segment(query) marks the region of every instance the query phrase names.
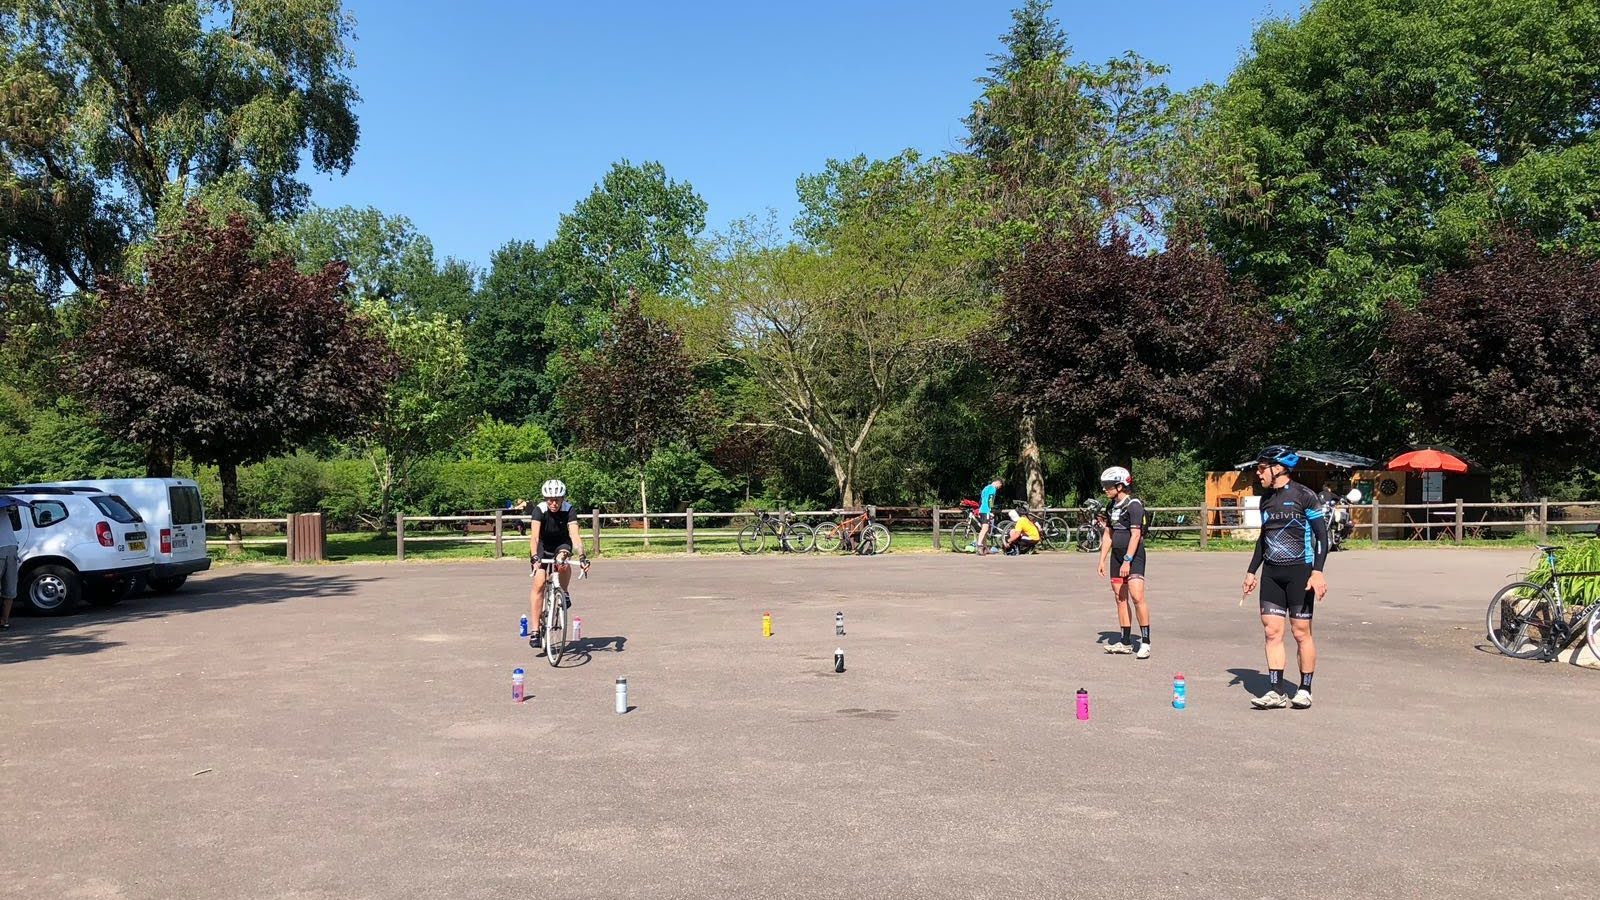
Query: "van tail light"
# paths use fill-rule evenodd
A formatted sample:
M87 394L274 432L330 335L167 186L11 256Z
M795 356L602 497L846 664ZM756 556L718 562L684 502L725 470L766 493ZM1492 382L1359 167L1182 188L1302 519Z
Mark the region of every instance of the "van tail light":
M160 530L160 552L164 554L170 554L172 551L172 530L168 528L164 528Z
M96 524L96 534L98 542L105 547L113 547L115 543L111 527L108 522L102 521Z

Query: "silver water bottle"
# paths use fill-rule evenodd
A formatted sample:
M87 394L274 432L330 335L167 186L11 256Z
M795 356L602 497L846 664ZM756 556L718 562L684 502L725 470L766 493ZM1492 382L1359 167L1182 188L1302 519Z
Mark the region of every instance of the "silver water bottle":
M626 677L618 677L615 684L615 701L617 714L625 714L628 710L628 686Z

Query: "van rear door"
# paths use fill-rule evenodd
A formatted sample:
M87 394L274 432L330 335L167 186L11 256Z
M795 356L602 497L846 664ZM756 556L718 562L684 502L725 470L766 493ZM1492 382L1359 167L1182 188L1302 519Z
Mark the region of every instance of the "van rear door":
M174 562L204 558L206 555L206 542L204 509L198 487L193 485L173 484L168 486L171 515L171 555Z

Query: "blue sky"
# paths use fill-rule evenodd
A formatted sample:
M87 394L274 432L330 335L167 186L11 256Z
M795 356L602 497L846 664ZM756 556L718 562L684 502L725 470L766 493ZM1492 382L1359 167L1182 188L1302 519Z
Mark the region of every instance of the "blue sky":
M357 21L355 81L360 92L361 144L348 176L303 171L320 206L374 206L386 213L408 215L439 253L485 266L493 250L511 239L546 241L562 215L587 193L615 159L660 160L672 178L689 181L708 202L711 228L770 207L787 223L795 213L794 181L834 157L890 155L909 146L935 154L959 147L964 116L1001 34L1010 27L1011 0L786 3L476 0L439 4L410 0L345 0ZM1170 66L1175 88L1226 79L1261 19L1295 13L1299 0L1056 0L1055 9L1078 56L1097 62L1131 49Z

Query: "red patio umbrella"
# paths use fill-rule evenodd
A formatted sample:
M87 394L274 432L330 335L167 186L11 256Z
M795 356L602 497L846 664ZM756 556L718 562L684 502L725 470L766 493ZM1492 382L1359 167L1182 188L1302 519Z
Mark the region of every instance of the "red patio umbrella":
M1393 471L1442 472L1464 473L1469 471L1469 465L1457 456L1444 451L1428 448L1403 453L1387 463L1386 468Z

